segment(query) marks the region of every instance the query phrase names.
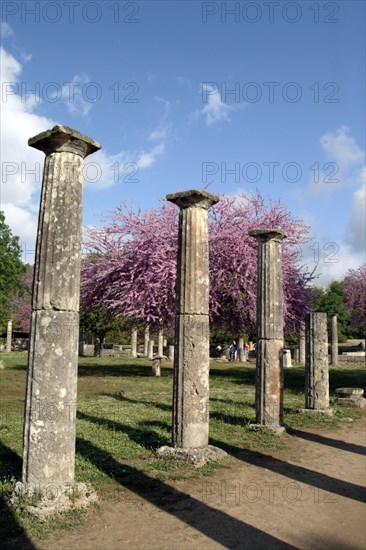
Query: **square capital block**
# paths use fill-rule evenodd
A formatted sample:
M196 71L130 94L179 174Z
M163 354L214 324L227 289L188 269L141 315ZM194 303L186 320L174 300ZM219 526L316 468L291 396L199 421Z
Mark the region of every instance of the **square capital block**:
M100 149L101 145L91 138L82 134L76 130L67 126L61 125L56 125L51 129L41 133L33 137L28 140L28 145L42 151L47 155L57 152L69 152L74 153L84 158Z
M174 203L182 209L193 207L203 208L207 210L214 204L219 202L219 197L208 192L203 190L189 190L185 191L166 195L166 199L170 202Z

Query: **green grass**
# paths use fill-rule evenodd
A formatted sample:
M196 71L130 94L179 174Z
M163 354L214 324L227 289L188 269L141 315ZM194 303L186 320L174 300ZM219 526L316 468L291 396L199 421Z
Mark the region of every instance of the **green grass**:
M219 468L233 466L230 458L198 469L175 460L165 461L156 459L155 450L162 445L170 444L171 435L172 368L168 362L163 369L161 378L150 377L151 365L148 360L100 357L79 359L76 460L76 480L92 482L102 498L113 499L122 491L129 491L143 483L144 491L160 482L211 475ZM291 435L278 437L267 431L250 431L247 425L255 420L254 398L255 364L234 365L212 362L210 372L210 443L220 446L234 456L248 450L257 451L265 449L271 453L291 446ZM0 477L5 508L14 480L21 478L21 458L23 413L27 355L23 353L1 354L6 366L0 373L0 385L3 401L0 418ZM300 367L285 370L285 422L291 430L304 426L311 427L324 426L336 429L342 417L359 418L363 413L359 409L334 405L335 413L333 417L298 414L297 410L304 406L304 369ZM41 539L54 529L71 529L83 522L84 512L64 514L51 521L42 524L17 512L6 510L8 525L0 534L2 540L26 531ZM366 387L365 369L360 365L330 368L330 392L334 400L334 388L342 386Z

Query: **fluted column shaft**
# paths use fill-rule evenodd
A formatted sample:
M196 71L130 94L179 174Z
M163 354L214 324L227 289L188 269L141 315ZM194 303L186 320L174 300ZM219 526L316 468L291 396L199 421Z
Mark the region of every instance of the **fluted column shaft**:
M149 347L149 337L150 339L149 332L149 325L147 325L145 326L144 335L144 357L148 357Z
M306 319L306 329L305 333L306 341L305 385L305 409L326 410L329 408L329 383L328 350L327 319L327 314L322 312L308 313Z
M258 271L257 294L257 336L256 359L256 420L257 424L278 428L282 425L283 417L283 370L281 356L283 345L283 300L281 254L281 240L288 235L276 229L259 229L248 232L250 235L258 240Z
M300 327L299 338L299 360L300 364L305 365L306 358L305 345L305 324L306 323L302 322Z
M80 271L83 176L83 159L101 147L98 143L74 130L64 126L56 127L29 140L29 145L46 153L45 159L38 227L34 275L25 413L23 448L23 465L22 482L27 483L66 483L74 481L76 399L77 379Z
M209 356L209 266L208 243L208 208L218 201L217 197L207 192L192 190L186 192L167 195L167 199L180 207L178 248L175 344L174 364L173 413L173 446L183 448L208 446Z
M158 356L162 356L163 354L163 347L164 339L163 330L161 327L158 332Z
M331 365L335 367L338 363L338 330L337 315L333 315L331 321Z
M12 320L9 320L7 324L7 328L6 347L6 352L9 353L11 352L12 340Z
M138 332L136 328L133 328L131 332L131 356L132 358L136 358L137 356L137 340Z

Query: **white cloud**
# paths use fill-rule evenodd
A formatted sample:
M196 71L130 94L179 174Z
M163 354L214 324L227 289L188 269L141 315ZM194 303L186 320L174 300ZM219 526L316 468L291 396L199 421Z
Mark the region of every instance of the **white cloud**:
M350 217L345 238L345 242L349 245L351 249L355 252L363 253L365 258L366 244L366 192L365 181L366 171L364 167L363 174L361 177L362 181L360 186L353 194L353 198Z
M324 286L334 280L339 280L343 279L350 268L357 269L365 260L365 254L355 254L351 248L342 242L339 248L330 245L326 250L326 253L320 254L319 261L315 274L320 276L313 282L317 286ZM320 248L320 252L322 252L322 248ZM329 245L333 243L328 243Z
M177 83L180 85L185 87L189 89L192 89L192 87L189 79L185 77L181 76L177 76L176 79Z
M0 21L0 33L2 38L4 39L9 37L13 35L13 30L9 24L10 23L8 23L4 21Z
M41 184L44 156L38 151L29 147L27 143L29 138L53 126L54 122L46 117L40 116L33 112L35 106L34 99L25 98L15 94L13 86L18 83L22 68L20 63L1 47L1 81L2 91L6 90L2 97L2 111L0 133L7 138L1 140L1 157L2 161L0 199L0 208L5 211L6 222L15 234L19 235L22 243L27 243L27 249L33 249L35 240L37 220L34 214L33 194L39 190Z
M202 84L200 92L202 99L208 102L201 109L197 109L189 115L189 122L192 122L202 116L205 120L206 125L210 126L217 123L230 120L229 113L233 108L222 101L220 93L216 86L209 84Z
M54 91L53 98L59 97L60 99L65 105L69 113L76 114L82 116L87 116L96 103L96 98L98 98L101 92L100 87L97 83L92 83L91 78L85 73L79 75L75 75L70 82L65 83L60 90Z
M7 224L11 227L13 234L19 236L22 252L22 261L32 264L34 261L35 239L37 230L37 218L25 209L14 205L5 203L1 205L1 209L4 211Z
M17 95L16 89L19 84L22 66L17 59L1 47L1 88L3 92L2 99L1 135L7 138L1 140L1 152L2 166L0 192L0 209L5 211L6 222L11 228L14 234L19 236L26 256L23 261L31 262L29 251L35 250L38 206L35 202L35 194L39 192L41 187L44 159L44 154L28 146L28 139L54 126L55 122L49 118L35 114L35 108L41 103L33 96ZM170 103L160 98L156 98L163 106L163 113L156 127L148 137L152 147L133 150L124 150L112 155L102 150L86 160L84 173L86 186L97 190L112 186L122 181L132 183L140 170L151 167L165 153L167 140L171 130L171 125L169 121ZM68 102L70 89L63 87L63 99L68 110L86 116L93 104L85 101L80 91L81 85L90 82L88 75L76 75L73 79L73 83L80 83L80 87L74 86L74 102Z
M348 168L364 163L365 153L357 144L354 138L350 134L349 128L345 126L341 126L334 132L329 132L320 137L320 141L323 151L327 154L328 159L333 160L337 163L342 172Z

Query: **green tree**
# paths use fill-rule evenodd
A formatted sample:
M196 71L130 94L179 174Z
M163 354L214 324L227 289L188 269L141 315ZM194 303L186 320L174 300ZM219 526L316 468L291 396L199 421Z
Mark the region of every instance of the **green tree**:
M103 306L87 312L83 311L80 312L80 327L85 333L99 337L102 342L103 342L107 336L109 342L110 341L114 343L124 343L125 335L124 333L131 330L131 322L121 317L116 317L112 318L111 316Z
M350 322L349 311L346 305L346 297L344 287L344 281L332 281L326 289L320 288L314 288L315 299L314 308L319 311L326 312L328 315L328 330L330 330L331 317L337 313L338 318L338 334L340 342L344 342L347 338L351 338L353 335L353 331Z
M12 316L12 302L18 291L22 277L26 270L26 266L21 262L21 248L19 242L19 237L12 235L11 229L5 222L5 217L4 212L0 211L0 326L4 329L5 324Z

